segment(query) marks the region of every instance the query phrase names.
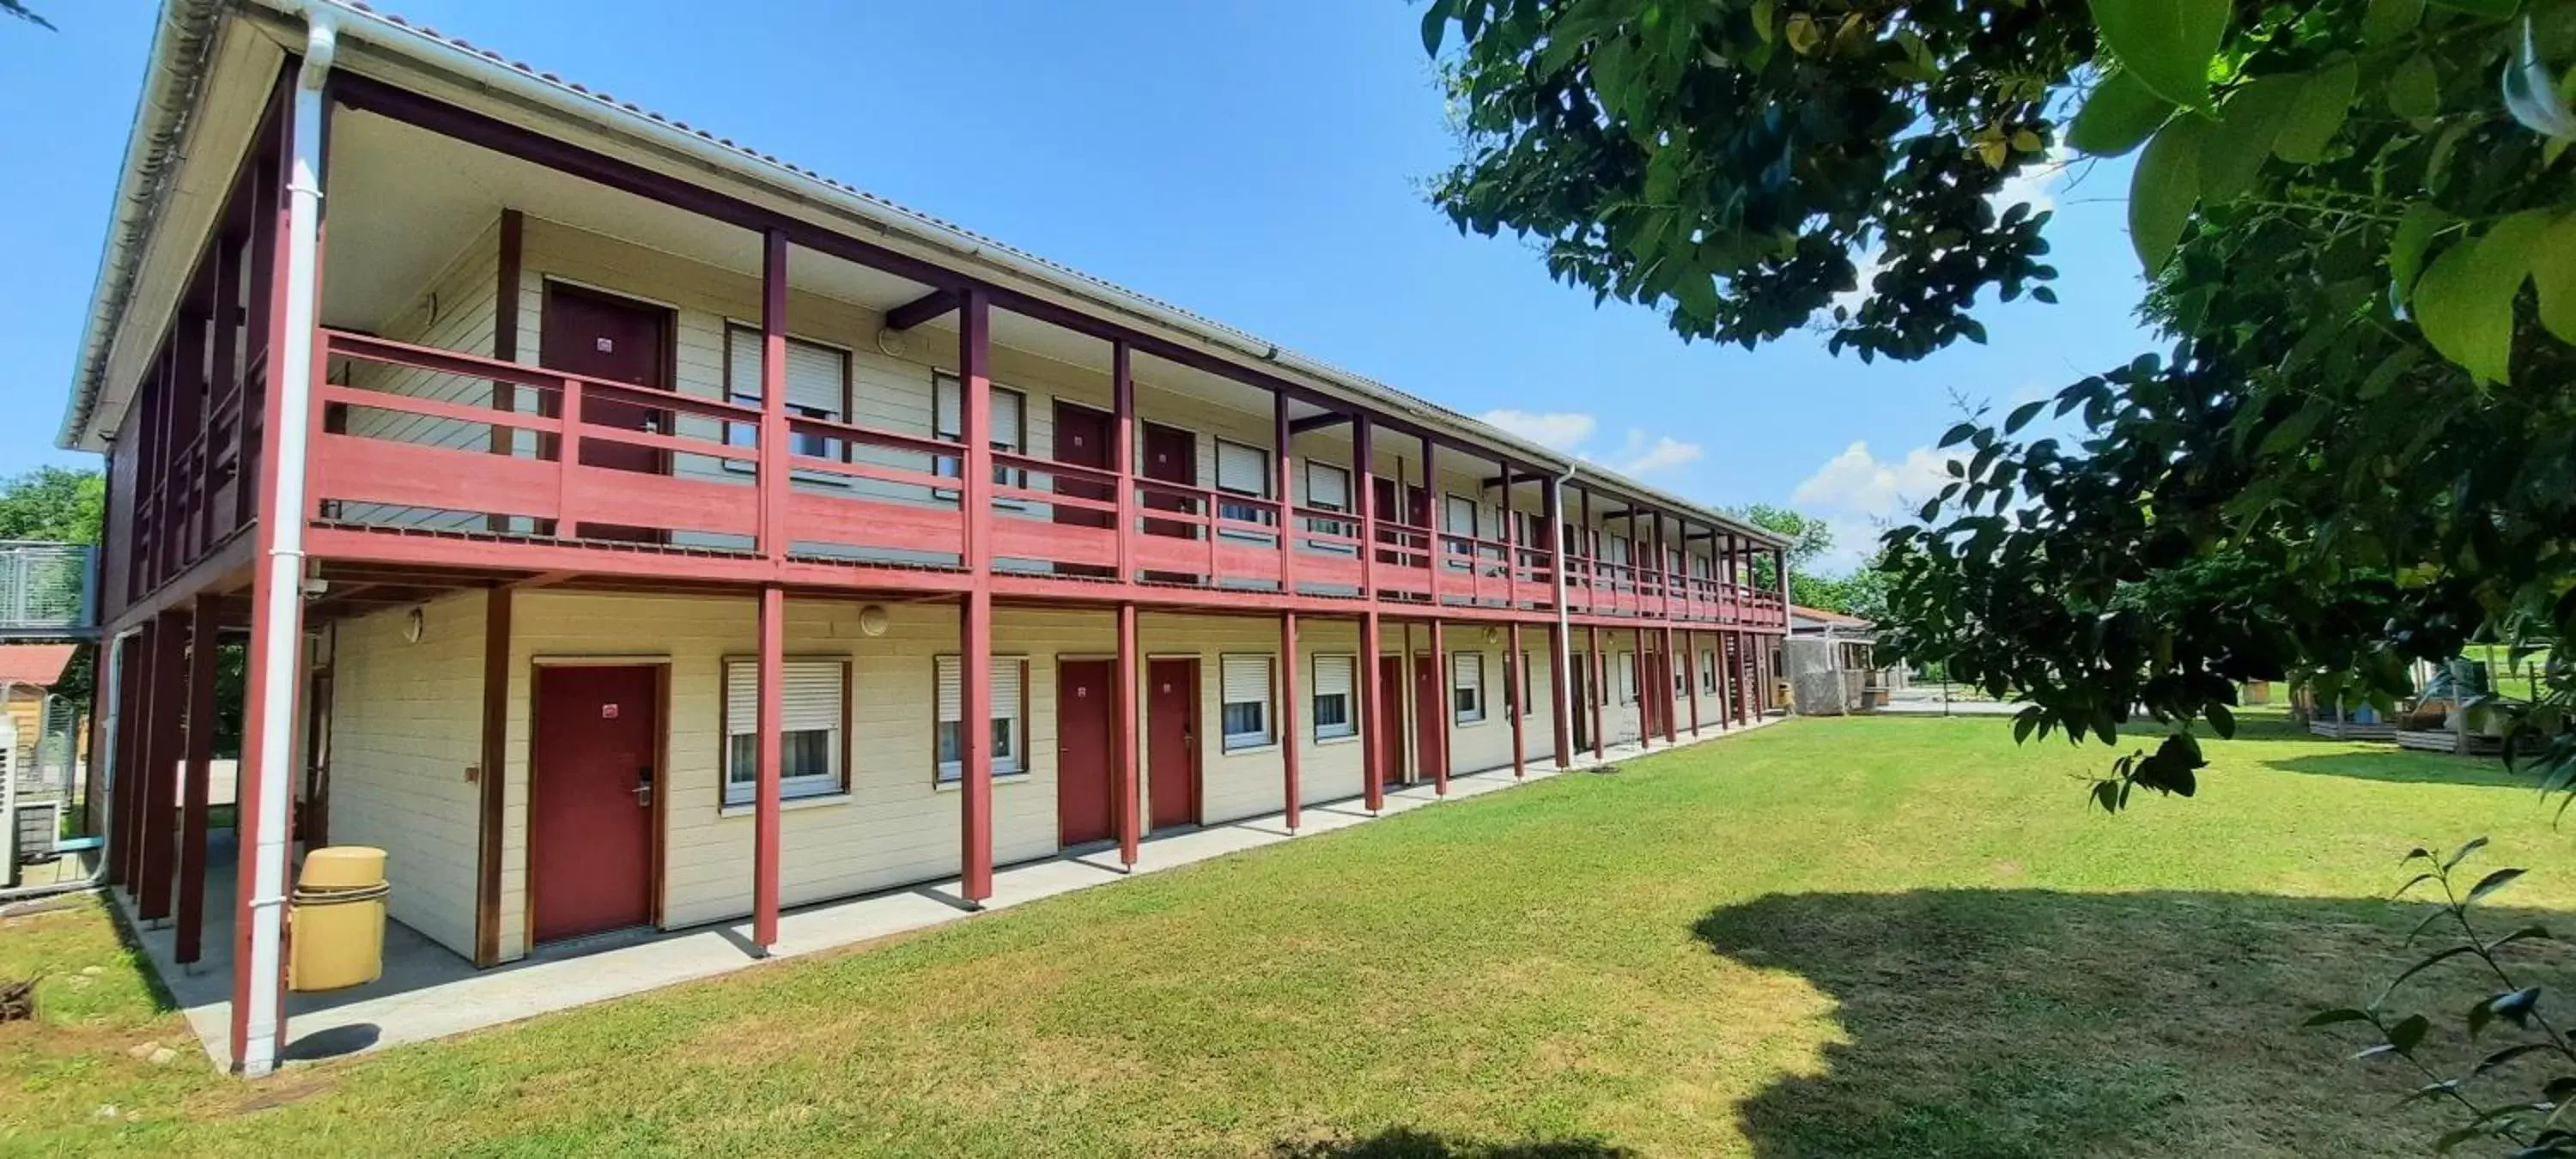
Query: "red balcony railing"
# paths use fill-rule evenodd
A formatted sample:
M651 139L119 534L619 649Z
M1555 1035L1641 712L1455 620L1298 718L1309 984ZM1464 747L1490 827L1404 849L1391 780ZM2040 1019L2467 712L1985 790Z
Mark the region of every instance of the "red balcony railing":
M1569 610L1723 624L1779 624L1778 597L1709 578L1676 576L1523 544L1292 504L1257 495L1144 478L1028 454L995 450L991 480L964 480L965 443L792 414L784 447L762 446L760 408L337 331L326 331L317 400L324 418L312 455L314 514L340 524L440 529L814 559L956 567L965 557L963 499L970 492L993 505L990 552L998 567L1090 578L1130 577L1153 583L1357 596L1372 577L1382 597L1408 603L1523 609L1552 609L1561 568ZM786 544L759 543L758 485L769 471L787 472ZM1122 542L1122 487L1137 515Z

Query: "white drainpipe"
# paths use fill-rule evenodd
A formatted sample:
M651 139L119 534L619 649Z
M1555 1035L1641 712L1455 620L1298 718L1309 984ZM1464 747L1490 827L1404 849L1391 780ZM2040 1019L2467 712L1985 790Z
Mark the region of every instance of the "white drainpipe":
M250 958L235 967L247 971L246 1040L235 1045L244 1075L259 1076L275 1070L283 1013L280 1006L284 908L287 900L296 702L304 560L303 525L308 454L310 395L316 326L324 84L335 57L338 14L325 4L307 5L308 38L293 103L287 251L281 272L286 288L281 330L284 339L272 362L272 382L284 420L274 429L277 484L273 505L259 514L270 541L271 582L259 611L268 665L261 674L262 714L251 726L261 731L260 762L253 774L258 840L249 887Z
M1556 714L1572 729L1574 708L1570 687L1570 654L1571 648L1570 615L1567 605L1567 548L1562 532L1567 523L1563 487L1577 472L1578 462L1570 458L1563 473L1551 482L1553 508L1558 513L1557 540L1552 546L1557 565L1552 569L1555 607L1558 631L1552 649L1552 701L1565 707L1565 712ZM1570 738L1553 738L1561 742L1568 753L1574 751Z

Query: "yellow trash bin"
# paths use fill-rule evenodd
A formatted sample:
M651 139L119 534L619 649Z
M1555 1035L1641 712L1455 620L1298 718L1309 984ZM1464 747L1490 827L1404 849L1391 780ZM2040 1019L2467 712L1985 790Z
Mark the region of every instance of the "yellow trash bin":
M289 987L296 991L325 991L357 986L381 977L388 887L385 877L386 852L380 848L336 845L307 853L290 906Z

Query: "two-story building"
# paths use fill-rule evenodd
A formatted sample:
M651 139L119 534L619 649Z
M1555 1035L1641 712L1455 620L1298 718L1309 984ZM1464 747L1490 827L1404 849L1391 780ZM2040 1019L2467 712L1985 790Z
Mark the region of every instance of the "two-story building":
M1350 798L1374 810L1385 788L1742 722L1767 710L1769 640L1786 631L1778 537L1379 384L496 55L340 0L167 0L61 439L111 461L103 588L112 868L146 919L173 918L182 961L200 953L215 650L191 644L248 634L232 1039L238 1066L268 1069L280 1034L280 906L297 846L353 842L389 850L396 920L484 966L603 931L741 919L767 945L781 908L953 876L968 903L989 895L994 867L1099 842L1131 861L1146 834Z

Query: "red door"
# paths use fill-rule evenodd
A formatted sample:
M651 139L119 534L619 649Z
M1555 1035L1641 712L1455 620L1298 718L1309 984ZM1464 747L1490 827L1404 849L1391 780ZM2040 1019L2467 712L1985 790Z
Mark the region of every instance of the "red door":
M546 287L541 343L542 364L550 369L662 391L673 390L669 361L671 327L668 309L549 281ZM591 427L672 432L674 422L670 411L618 400L587 399L575 421ZM580 459L584 466L657 474L669 472L668 455L654 448L585 439ZM659 530L618 525L586 523L565 532L591 538L659 541Z
M1057 685L1058 783L1060 844L1069 847L1108 839L1116 833L1112 798L1112 738L1115 725L1115 663L1107 660L1060 660Z
M1141 475L1146 479L1195 486L1198 478L1194 433L1149 422L1143 426ZM1198 505L1196 497L1146 491L1139 502L1144 509L1197 514ZM1191 522L1147 518L1141 523L1144 534L1183 539L1197 539L1197 526ZM1147 572L1142 578L1152 582L1192 583L1197 577L1187 573Z
M529 870L535 940L543 942L649 923L653 892L653 797L658 729L658 671L650 666L552 666L536 669L534 759L530 792Z
M1660 656L1641 651L1635 654L1639 672L1639 709L1641 734L1650 738L1663 736L1661 724L1662 697L1659 693L1662 686L1657 684Z
M1388 785L1400 784L1407 780L1406 742L1402 691L1405 687L1403 657L1390 655L1380 657L1380 682L1381 710L1375 726L1381 757L1382 783Z
M1591 658L1585 654L1578 653L1571 656L1567 667L1568 685L1568 702L1573 748L1583 750L1591 748L1590 730L1592 693Z
M1200 695L1199 662L1196 658L1149 659L1147 679L1148 794L1151 802L1150 825L1153 829L1199 823L1198 719Z
M1449 715L1445 684L1441 677L1438 658L1428 655L1415 656L1415 740L1418 758L1418 778L1432 780L1445 769L1445 755L1442 744Z
M1114 467L1115 431L1113 415L1059 398L1054 402L1052 458L1060 462L1106 470ZM1058 476L1053 489L1059 494L1086 500L1116 502L1116 488L1088 479ZM1091 509L1056 506L1052 521L1060 525L1096 528L1115 528L1115 514ZM1095 565L1056 563L1057 573L1101 577L1114 576L1115 568Z

